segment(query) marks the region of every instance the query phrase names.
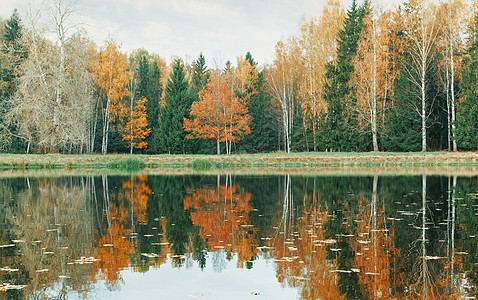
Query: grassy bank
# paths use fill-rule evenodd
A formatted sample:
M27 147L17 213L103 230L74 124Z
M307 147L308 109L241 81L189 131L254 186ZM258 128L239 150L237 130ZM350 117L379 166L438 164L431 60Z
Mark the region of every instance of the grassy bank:
M297 169L313 171L323 169L365 169L428 168L467 168L478 169L478 153L472 152L458 152L400 153L381 152L357 153L322 153L308 152L287 154L283 153L227 155L116 155L98 155L94 154L74 155L48 154L31 154L27 155L15 154L0 154L0 169L6 170L17 169L29 170L34 169L57 169L71 170L80 169L97 170L101 169L118 170L129 170L134 171L146 169L155 172L165 170L199 171L222 170L293 170Z

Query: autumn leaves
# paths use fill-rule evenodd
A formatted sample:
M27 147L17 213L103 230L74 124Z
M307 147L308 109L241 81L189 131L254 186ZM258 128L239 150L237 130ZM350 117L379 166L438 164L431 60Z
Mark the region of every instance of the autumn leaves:
M184 129L189 133L186 138L216 139L217 143L217 154L220 154L220 142L226 143L226 150L227 154L231 153L232 143L238 141L244 136L251 132L249 125L251 117L247 114L248 110L239 97L234 96L233 92L224 79L215 74L213 74L203 90L199 92L200 101L194 102L191 107L191 119L184 119Z

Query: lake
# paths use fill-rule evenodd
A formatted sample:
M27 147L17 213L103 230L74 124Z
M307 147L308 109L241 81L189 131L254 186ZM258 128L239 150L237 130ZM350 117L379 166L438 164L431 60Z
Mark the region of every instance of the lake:
M78 298L103 299L373 299L381 298L438 299L473 299L478 296L477 282L478 278L478 177L452 176L383 176L225 175L145 175L105 176L0 177L0 299L74 299Z

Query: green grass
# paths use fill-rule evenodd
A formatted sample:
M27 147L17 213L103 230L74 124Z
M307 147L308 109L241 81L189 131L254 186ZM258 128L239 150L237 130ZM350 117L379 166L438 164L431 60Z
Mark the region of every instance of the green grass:
M90 154L72 155L50 154L0 154L0 169L8 170L15 169L25 170L36 169L52 170L56 169L73 170L78 169L101 170L105 169L134 171L143 170L187 170L200 172L214 170L261 170L299 169L308 170L333 169L343 168L352 170L359 169L396 168L478 168L478 152L436 152L420 153L370 152L365 153L343 152L304 152L302 153L275 153L253 154L221 155L141 155L115 154L108 155Z

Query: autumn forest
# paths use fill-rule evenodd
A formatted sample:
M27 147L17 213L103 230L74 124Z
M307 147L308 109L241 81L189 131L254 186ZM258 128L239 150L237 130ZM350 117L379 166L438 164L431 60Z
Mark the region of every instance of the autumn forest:
M23 18L16 10L0 23L0 150L9 153L90 153L203 154L323 151L387 151L478 150L478 5L461 0L445 0L438 3L421 0L403 1L397 8L378 9L373 1L353 1L350 7L343 7L338 0L327 0L322 10L314 17L302 20L296 34L277 42L273 63L266 65L256 61L250 52L226 62L224 66L209 67L202 52L190 64L177 56L169 62L159 53L153 53L143 48L127 53L123 51L119 42L111 39L100 45L95 44L84 29L71 22L76 10L68 1L56 0L50 2L48 24L39 23L39 17L45 11L29 9Z

